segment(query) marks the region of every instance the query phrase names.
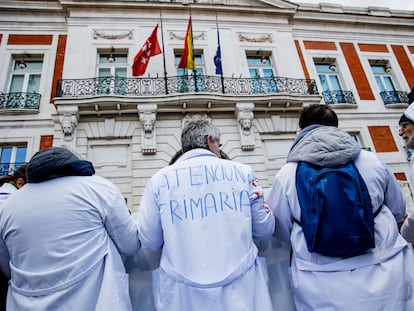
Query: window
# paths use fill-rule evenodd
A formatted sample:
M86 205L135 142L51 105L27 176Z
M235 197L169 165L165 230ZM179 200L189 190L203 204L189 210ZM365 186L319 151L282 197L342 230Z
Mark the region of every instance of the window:
M361 149L369 151L371 151L371 148L369 147L364 147L364 144L363 146L362 141L360 137L360 133L347 133L360 145Z
M12 173L18 168L26 163L26 155L27 147L23 145L19 146L0 146L0 176L4 176L8 174Z
M128 65L127 54L121 53L116 54L115 52L108 53L103 52L98 55L98 94L127 94L127 87L126 83L127 71Z
M25 66L22 67L18 65L22 60L14 60L10 77L8 100L6 104L7 108L25 108L38 107L38 103L39 97L38 97L41 75L43 61L41 60L29 59L31 60L24 60Z
M371 69L373 73L382 97L385 104L396 103L400 102L398 98L396 90L392 79L391 72L391 68L387 62L383 61L371 61Z
M250 55L247 52L247 61L249 69L249 72L252 84L252 89L254 93L277 93L277 87L276 82L274 76L274 71L270 54L264 55Z
M205 91L205 80L204 75L205 69L205 65L202 51L198 50L194 50L194 60L196 65L196 69L195 71L177 67L180 61L182 55L182 51L175 53L175 66L177 69L177 92L188 92L192 91L197 92L201 92Z
M336 65L334 60L322 61L315 61L315 65L318 75L319 80L322 88L322 94L324 98L326 104L348 103L348 101L345 97L345 94L342 88L339 76L338 77Z

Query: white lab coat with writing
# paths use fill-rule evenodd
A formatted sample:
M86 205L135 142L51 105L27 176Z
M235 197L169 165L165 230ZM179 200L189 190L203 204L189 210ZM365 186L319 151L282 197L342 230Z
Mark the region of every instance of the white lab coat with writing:
M249 166L232 161L217 158L213 153L204 149L194 149L181 156L175 164L161 170L152 177L145 188L137 218L142 246L152 250L162 247L160 266L153 274L153 288L156 307L158 311L201 311L206 310L225 311L232 310L265 311L272 310L267 284L268 276L264 258L258 258L253 238L262 238L270 236L274 229L274 218L264 201L262 191L252 170Z
M304 136L300 142L292 148L287 163L276 175L273 187L269 193L267 200L276 217L276 237L285 241L290 241L292 248L292 258L290 272L292 291L297 310L361 310L414 310L413 282L414 272L414 263L413 250L398 232L397 221L401 220L405 212L405 200L393 174L375 154L360 149L348 134L332 127L320 127ZM323 165L335 163L342 164L353 159L368 188L374 212L382 205L381 212L375 218L375 248L371 249L365 254L349 258L328 257L313 252L309 252L301 226L293 219L300 219L301 211L295 185L295 176L298 159L308 160L312 163Z
M8 199L0 213L0 259L2 270L7 270L9 263L10 271L3 271L11 275L7 301L7 311L79 310L131 310L127 277L120 254L134 254L140 247L137 226L130 216L120 191L106 179L94 175L61 177L38 183L29 183Z

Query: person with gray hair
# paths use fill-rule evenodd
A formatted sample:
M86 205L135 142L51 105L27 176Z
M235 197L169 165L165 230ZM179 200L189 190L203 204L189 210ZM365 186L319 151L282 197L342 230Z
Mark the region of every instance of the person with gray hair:
M267 284L267 269L264 258L258 258L258 250L253 240L269 237L274 231L274 216L265 203L262 190L255 174L250 166L233 161L220 158L220 132L212 122L206 119L196 119L189 122L182 132L181 141L183 154L172 164L158 171L146 185L138 212L135 216L137 220L142 247L155 251L162 248L160 267L153 272L153 289L156 311L211 311L245 310L254 311L273 311Z
M414 104L411 103L414 101L414 86L408 96L409 98L409 105L402 115L399 120L399 136L401 136L405 144L408 149L413 150L414 148ZM410 243L414 244L414 214L412 211L406 218L404 222L401 227L401 233L404 238ZM411 156L410 162L409 173L409 178L412 189L414 186L414 158Z

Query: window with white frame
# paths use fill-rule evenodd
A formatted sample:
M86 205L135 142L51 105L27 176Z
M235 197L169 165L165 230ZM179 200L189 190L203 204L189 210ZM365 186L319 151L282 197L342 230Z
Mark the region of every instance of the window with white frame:
M249 69L249 74L251 79L253 92L256 93L277 93L277 88L274 72L274 67L272 61L271 54L263 52L259 54L256 52L246 52L247 61Z
M342 87L340 76L338 75L338 71L336 63L334 59L315 59L314 61L322 91L323 98L326 104L330 104L347 103L346 95Z
M392 76L391 72L391 68L388 62L383 60L370 60L370 66L374 76L380 92L380 94L385 104L389 104L396 103L400 102L398 96Z
M13 61L8 88L8 94L6 108L38 108L40 96L39 97L39 92L43 62L41 58L32 56L30 58L22 59L14 59Z
M180 61L183 51L175 51L175 66L177 69L177 87L179 92L189 92L190 90L199 91L205 91L205 78L204 80L205 66L203 51L201 50L194 50L194 60L196 67L195 73L193 70L189 70L185 68L179 68L177 67Z
M116 53L112 50L111 52L103 51L98 54L98 58L97 71L99 81L98 86L98 94L127 94L126 82L128 63L127 54L122 52L118 52Z
M362 141L360 133L349 133L350 136L358 143L362 150L363 149L369 151L371 151L371 148L369 147L364 146L363 142Z
M12 173L18 168L26 163L27 146L23 144L21 145L0 145L0 176L4 176L8 174Z
M41 74L43 62L42 60L25 60L23 63L22 60L14 60L13 63L10 82L9 89L9 93L18 93L22 92L31 93L38 93L40 84Z

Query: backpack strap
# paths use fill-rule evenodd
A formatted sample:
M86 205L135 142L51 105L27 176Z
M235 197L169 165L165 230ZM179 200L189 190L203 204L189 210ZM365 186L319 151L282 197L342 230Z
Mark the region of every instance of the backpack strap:
M374 218L379 215L379 214L381 211L383 206L381 205L373 214L373 216Z

